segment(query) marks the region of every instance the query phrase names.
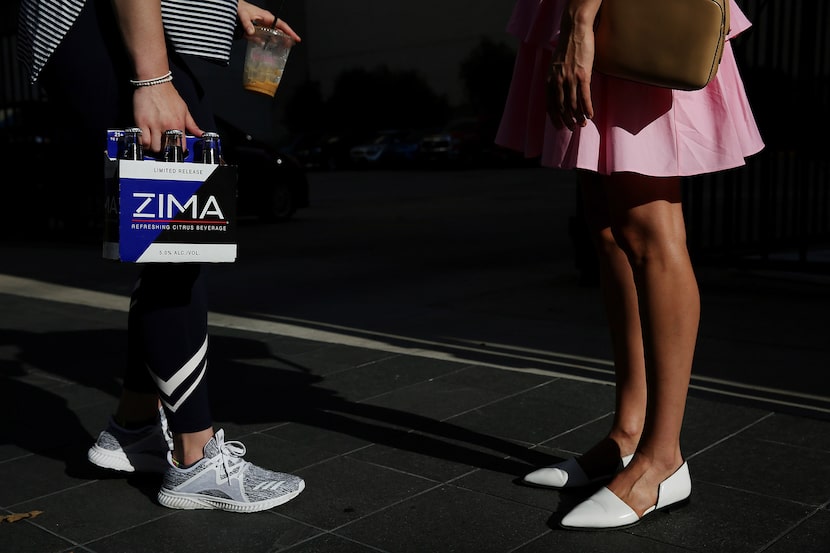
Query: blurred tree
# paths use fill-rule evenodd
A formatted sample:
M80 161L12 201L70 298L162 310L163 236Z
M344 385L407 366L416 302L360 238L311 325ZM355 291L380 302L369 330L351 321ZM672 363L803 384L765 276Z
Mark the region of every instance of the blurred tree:
M468 105L451 108L446 96L435 93L426 79L414 69L391 69L385 65L370 69L358 67L345 70L335 78L331 95L324 100L319 82L308 82L298 87L286 102L284 122L291 133L322 131L339 132L346 130L359 133L396 128L419 128L440 127L446 124L452 112L469 111L484 124L486 131L494 133L502 112L512 74L515 52L505 43L483 38L461 63L459 73L464 85Z
M332 92L328 99L323 99L319 82L309 82L299 87L287 101L284 121L291 133L316 131L340 131L367 132L396 128L421 128L441 125L446 121L449 111L448 103L445 97L437 95L422 76L413 70L392 70L385 66L380 66L374 69L354 68L342 72L335 80Z
M282 122L292 134L318 132L326 129L326 120L324 108L325 104L319 81L306 81L295 88L291 95L286 101L284 114Z
M449 111L446 98L435 93L425 79L415 70L393 70L384 65L371 70L357 68L345 71L336 78L331 96L326 103L326 116L336 130L347 129L362 131L369 131L396 128L417 128L442 124L445 120Z
M504 42L495 42L485 36L460 64L459 75L462 81L470 107L475 116L480 119L485 128L494 134L504 108L511 79L516 54L514 50Z

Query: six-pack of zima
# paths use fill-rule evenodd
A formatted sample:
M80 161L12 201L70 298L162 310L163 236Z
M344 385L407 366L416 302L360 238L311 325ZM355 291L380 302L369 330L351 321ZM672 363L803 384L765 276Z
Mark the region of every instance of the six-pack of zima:
M237 169L222 162L220 138L214 133L206 133L201 137L186 136L180 131L168 131L164 134L161 151L155 156L146 155L142 148L139 129L112 129L107 132L105 164L105 183L103 256L107 259L138 263L233 262L237 257L236 230L236 203Z

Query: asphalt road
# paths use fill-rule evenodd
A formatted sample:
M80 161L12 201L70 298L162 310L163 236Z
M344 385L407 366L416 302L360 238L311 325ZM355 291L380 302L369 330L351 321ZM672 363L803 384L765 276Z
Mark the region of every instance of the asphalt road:
M280 312L296 300L303 311L313 304L358 300L362 303L412 301L416 295L429 305L446 293L456 294L455 286L476 288L476 282L496 280L535 271L546 272L551 263L569 263L573 254L567 228L575 207L575 185L569 175L541 169L491 171L355 172L310 173L311 207L298 213L292 221L271 226L241 223L239 262L233 266L216 267L217 278L239 278L273 284L272 292L281 296L271 307ZM241 297L224 288L215 300L217 306L252 304L257 307L273 300L270 293L261 298L244 292Z

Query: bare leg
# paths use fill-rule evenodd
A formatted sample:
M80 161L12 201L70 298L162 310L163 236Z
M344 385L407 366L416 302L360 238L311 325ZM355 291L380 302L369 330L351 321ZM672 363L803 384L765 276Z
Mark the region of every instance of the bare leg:
M173 458L178 462L186 466L195 463L204 457L203 449L205 445L214 436L214 429L212 427L198 432L191 432L172 435L174 445Z
M601 292L604 302L612 343L616 382L616 406L613 424L606 438L602 440L580 457L579 462L588 476L611 473L622 456L634 453L642 431L645 417L647 397L642 335L640 329L637 296L632 273L627 257L617 244L611 232L607 202L601 176L591 173L579 172L579 181L583 198L586 221L598 254Z
M653 178L629 173L613 175L605 180L605 188L614 236L628 257L637 291L643 342L648 395L647 411L642 436L631 464L614 478L607 487L642 516L645 510L657 504L657 487L683 463L680 447L680 437L700 317L699 291L687 249L679 178Z

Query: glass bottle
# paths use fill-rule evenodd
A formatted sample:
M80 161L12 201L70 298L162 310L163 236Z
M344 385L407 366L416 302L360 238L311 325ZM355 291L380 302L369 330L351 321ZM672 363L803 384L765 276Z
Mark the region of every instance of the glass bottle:
M161 150L162 156L160 161L169 162L184 162L184 149L183 145L184 133L180 130L171 129L165 131L162 137Z
M122 140L122 148L120 158L128 160L144 160L143 149L141 141L142 132L140 128L136 127L125 128Z
M199 142L194 161L207 164L215 164L224 165L224 161L222 157L220 135L215 132L204 132Z

